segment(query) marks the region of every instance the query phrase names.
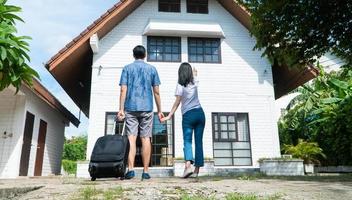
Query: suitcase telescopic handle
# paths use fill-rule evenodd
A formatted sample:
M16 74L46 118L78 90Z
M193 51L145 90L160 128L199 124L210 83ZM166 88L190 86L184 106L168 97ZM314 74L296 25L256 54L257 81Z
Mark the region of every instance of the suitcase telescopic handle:
M114 121L113 129L113 133L116 134L116 126L118 122L118 121L117 117ZM126 123L124 119L123 121L123 126L121 134L123 136L125 133L125 129Z

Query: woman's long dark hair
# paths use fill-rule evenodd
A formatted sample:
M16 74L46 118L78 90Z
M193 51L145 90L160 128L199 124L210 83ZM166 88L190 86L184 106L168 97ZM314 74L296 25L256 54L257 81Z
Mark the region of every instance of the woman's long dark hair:
M190 64L186 62L180 65L178 72L178 83L181 85L185 87L187 87L187 85L191 83L193 84L195 82L193 82L194 80L192 68Z

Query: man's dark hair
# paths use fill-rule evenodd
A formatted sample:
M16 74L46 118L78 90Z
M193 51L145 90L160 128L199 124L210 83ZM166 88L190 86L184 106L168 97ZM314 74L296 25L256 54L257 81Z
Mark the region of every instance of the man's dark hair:
M193 84L194 82L194 80L192 68L190 64L186 62L180 65L178 73L178 83L181 85L185 87L187 87L187 85L191 83Z
M133 55L135 59L144 59L146 56L146 51L144 46L140 45L136 46L133 50Z

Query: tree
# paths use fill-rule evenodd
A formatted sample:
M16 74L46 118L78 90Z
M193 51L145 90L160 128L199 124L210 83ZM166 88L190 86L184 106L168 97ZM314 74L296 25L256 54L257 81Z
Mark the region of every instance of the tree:
M29 50L29 45L26 41L31 37L23 36L16 36L17 30L15 26L17 21L24 21L14 13L21 12L21 8L11 5L7 5L7 0L0 0L0 92L6 88L11 85L12 85L18 90L22 83L25 83L32 86L32 81L34 77L39 78L39 75L26 63L30 61L28 54Z
M315 63L316 59L329 52L344 60L350 67L352 63L352 1L348 0L323 1L305 0L291 1L293 0L237 0L244 5L251 14L251 19L253 27L250 31L252 35L256 37L257 41L255 49L263 50L263 56L267 56L272 63L276 63L280 65L287 65L290 67L298 67Z
M290 104L288 113L280 119L279 123L280 141L282 145L287 144L297 144L300 138L309 141L318 143L325 153L328 158L321 163L328 165L352 165L352 117L351 113L352 109L352 69L346 68L341 71L329 74L325 74L322 69L318 78L302 87L298 89L299 95L292 100Z

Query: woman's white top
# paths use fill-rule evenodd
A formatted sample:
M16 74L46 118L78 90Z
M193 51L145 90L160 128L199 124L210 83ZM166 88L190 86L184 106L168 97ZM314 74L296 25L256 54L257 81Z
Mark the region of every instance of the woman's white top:
M200 108L201 106L198 96L198 89L199 81L197 77L195 75L194 80L194 84L188 84L187 87L185 87L179 84L177 84L175 94L175 96L181 96L181 101L182 105L181 108L182 114L185 114L186 112L196 108Z

